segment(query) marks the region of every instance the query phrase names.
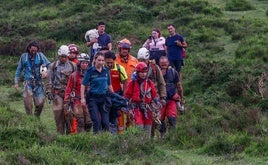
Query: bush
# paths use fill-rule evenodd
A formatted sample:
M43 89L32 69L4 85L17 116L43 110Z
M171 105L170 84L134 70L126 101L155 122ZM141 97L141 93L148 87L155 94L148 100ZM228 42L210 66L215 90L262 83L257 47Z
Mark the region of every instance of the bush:
M257 36L259 35L256 36L255 36L250 37L249 35L247 40L242 40L239 46L239 50L238 48L235 52L235 57L238 58L245 58L253 60L261 61L263 63L268 62L268 58L267 56L268 52L268 48L266 47L261 46L264 45L268 44L267 38L266 40L264 35ZM255 65L255 62L253 62L253 65ZM252 44L253 43L255 44Z
M264 137L265 138L259 138L254 142L253 142L251 146L246 148L245 150L245 154L246 153L254 157L267 157L268 155L268 153L266 152L268 149L268 139Z
M243 11L252 10L256 8L248 1L246 0L228 0L225 7L225 10L230 11Z
M204 152L210 155L225 155L239 153L243 152L245 149L245 148L249 146L251 142L251 138L246 134L235 134L231 135L229 134L221 133L215 137L211 137L208 142L208 143L204 145L203 149L203 153Z

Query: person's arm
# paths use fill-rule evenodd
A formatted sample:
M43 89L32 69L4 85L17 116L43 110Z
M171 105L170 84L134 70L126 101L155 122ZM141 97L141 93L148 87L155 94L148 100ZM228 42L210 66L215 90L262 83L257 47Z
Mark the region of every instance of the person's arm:
M81 104L82 106L86 106L85 93L85 87L82 83L81 85L81 90L80 88L81 96Z
M109 91L113 93L114 91L112 85L109 85L108 88Z
M149 45L151 41L151 39L147 39L143 45L143 47L144 47L149 50L150 49L150 45Z
M187 48L188 45L187 44L183 37L179 35L177 42L177 46L179 46L183 48Z
M111 79L110 72L111 71L107 70L107 77L108 75L107 79L108 91L113 92L114 92L111 82Z
M108 43L107 46L110 51L112 50L112 43Z
M188 46L187 42L186 41L182 41L184 42L181 42L181 47L183 48L187 48Z
M168 48L165 44L165 53L167 56L168 52Z
M166 85L165 80L161 71L159 67L156 64L157 78L156 76L157 82L157 87L159 91L160 99L160 100L163 106L164 105L166 104L167 91L166 93Z
M92 39L86 42L87 47L89 47L93 45L93 44L98 42L98 40L99 39L96 38Z
M73 88L75 88L74 85L74 74L71 74L68 81L65 92L64 102L68 102L70 99L70 95L72 91Z
M123 93L126 89L127 85L127 82L129 81L126 80L122 81L122 87Z
M21 72L23 68L23 63L22 65L23 58L23 54L20 58L17 68L15 74L14 83L14 87L17 92L19 86L20 85L18 85Z

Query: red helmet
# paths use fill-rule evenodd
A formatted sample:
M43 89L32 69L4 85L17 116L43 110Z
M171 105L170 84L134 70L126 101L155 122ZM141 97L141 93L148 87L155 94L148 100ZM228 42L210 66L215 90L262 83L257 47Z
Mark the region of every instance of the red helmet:
M74 53L79 54L79 50L77 46L74 44L70 44L68 45L70 53Z
M138 62L138 64L136 66L136 71L139 72L147 72L148 70L148 69L147 65L143 62Z

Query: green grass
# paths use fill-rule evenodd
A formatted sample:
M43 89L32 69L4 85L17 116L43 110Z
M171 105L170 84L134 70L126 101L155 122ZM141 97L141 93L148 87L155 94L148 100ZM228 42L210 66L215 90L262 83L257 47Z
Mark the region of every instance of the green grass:
M268 144L267 139L268 133L267 129L268 125L267 115L268 77L261 78L262 73L267 73L267 49L268 25L267 16L268 0L215 1L211 0L203 1L196 0L162 1L155 0L145 1L136 0L132 1L123 0L114 2L107 0L93 2L84 0L71 5L69 1L63 1L35 2L29 1L0 1L0 15L1 21L0 54L6 54L15 56L1 56L0 69L0 129L1 142L0 149L0 164L20 164L24 162L34 164L199 164L267 164ZM26 117L21 94L22 88L17 93L12 86L15 70L20 55L25 49L26 41L33 39L39 39L48 57L53 62L56 58L56 50L59 45L74 42L79 46L81 52L89 51L85 46L83 35L90 27L94 27L100 20L107 23L107 32L113 36L114 49L116 53L116 42L125 37L129 38L133 44L132 54L136 56L137 51L147 37L153 27L160 28L164 36L168 35L166 24L173 23L178 27L177 31L184 35L189 45L183 71L183 84L185 93L187 113L178 117L178 124L176 129L168 132L164 139L155 138L153 142L133 127L120 136L84 134L69 136L57 135L51 105L46 101L40 121L30 115ZM235 3L246 2L252 6L240 11L229 11L243 8ZM261 98L259 82L262 78L264 85L264 96ZM226 3L232 4L227 10Z

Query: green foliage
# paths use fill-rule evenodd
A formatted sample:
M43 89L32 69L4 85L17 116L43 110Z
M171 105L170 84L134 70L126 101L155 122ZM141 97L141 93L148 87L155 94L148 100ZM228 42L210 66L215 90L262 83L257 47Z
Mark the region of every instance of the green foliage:
M245 153L246 153L255 157L255 156L262 157L267 157L268 155L266 151L268 150L268 139L266 138L262 138L264 139L258 139L254 142L252 143L251 147L249 147L245 149Z
M268 28L266 2L259 0L255 7L255 1L220 1L182 0L178 1L166 0L150 0L146 1L136 0L132 1L126 0L115 1L111 0L82 0L78 2L59 0L39 1L27 0L19 0L13 1L1 0L0 5L0 55L16 55L14 56L1 56L0 69L0 83L8 86L3 89L0 104L0 123L1 131L0 164L43 164L134 164L151 164L155 162L161 162L177 164L190 164L174 153L170 149L178 150L201 149L201 157L205 154L223 156L212 162L219 162L219 159L232 158L231 161L246 155L267 159L267 98L268 94L267 65L267 46ZM141 131L135 128L128 129L122 136L112 136L107 133L98 135L84 134L65 136L51 134L45 126L49 120L44 118L44 124L32 116L26 116L24 110L20 108L11 109L9 105L16 104L19 99L22 104L22 93L7 90L13 83L14 74L20 54L24 52L27 44L30 40L38 40L42 50L52 62L55 58L56 51L60 44L76 43L82 52L87 52L84 41L84 35L86 31L95 27L99 21L103 21L107 24L106 31L113 37L113 48L116 53L116 42L126 37L131 40L133 47L130 52L135 56L138 50L154 27L159 28L164 36L169 36L166 25L172 22L176 27L176 31L182 34L186 39L188 46L182 80L186 102L187 114L179 116L176 130L171 128L160 142L157 138L153 141Z
M258 61L268 62L268 56L267 58L268 48L266 47L261 46L263 45L267 45L268 43L267 39L262 35L255 35L257 36L248 37L247 40L242 40L239 46L240 48L241 49L237 49L235 53L236 58L241 58L243 55L243 58L246 58L252 60L253 65Z
M232 134L232 135L224 133L220 133L222 134L219 134L215 137L209 139L209 144L205 145L203 149L203 153L204 152L211 155L226 155L230 154L239 153L243 152L250 144L251 142L251 138L246 134Z
M232 73L233 67L231 63L226 61L209 61L200 58L195 64L195 68L199 69L199 76L195 77L193 81L196 83L200 83L205 87L204 89L214 84L220 85L228 81L230 73L231 75Z
M268 99L262 99L259 103L258 105L263 112L268 113Z
M254 7L249 1L245 0L228 0L226 4L225 9L229 11L240 11L253 10L254 8Z

